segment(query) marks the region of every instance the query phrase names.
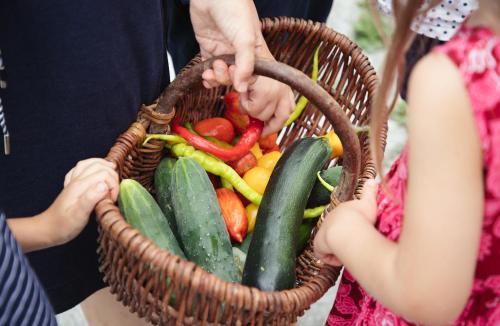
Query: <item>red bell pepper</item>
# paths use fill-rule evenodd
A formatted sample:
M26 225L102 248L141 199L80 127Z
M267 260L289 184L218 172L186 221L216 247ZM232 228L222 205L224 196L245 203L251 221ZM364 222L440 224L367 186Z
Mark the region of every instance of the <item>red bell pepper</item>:
M229 120L233 124L237 131L242 132L246 129L250 121L250 117L246 114L241 112L239 106L239 96L237 92L231 91L224 96L224 101L226 105L226 110L224 114L224 117Z
M260 137L265 124L261 121L250 117L250 122L248 126L245 130L236 144L233 148L222 148L200 136L192 133L188 130L178 124L172 124L172 131L182 137L194 147L207 153L214 155L224 161L234 161L238 160L247 154Z

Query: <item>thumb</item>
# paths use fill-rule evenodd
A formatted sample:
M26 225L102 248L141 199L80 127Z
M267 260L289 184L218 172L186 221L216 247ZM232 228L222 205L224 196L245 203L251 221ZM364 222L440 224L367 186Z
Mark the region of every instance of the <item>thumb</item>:
M244 39L240 39L234 43L235 52L235 58L236 68L234 72L234 81L233 81L235 89L240 93L247 93L249 83L253 73L255 60L255 38L251 36L254 33L249 33Z

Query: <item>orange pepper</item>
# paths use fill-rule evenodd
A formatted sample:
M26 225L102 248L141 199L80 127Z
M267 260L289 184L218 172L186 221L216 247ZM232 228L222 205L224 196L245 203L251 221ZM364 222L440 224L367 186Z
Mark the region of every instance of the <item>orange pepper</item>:
M227 229L231 239L240 243L242 242L246 235L248 226L248 221L245 208L239 198L233 191L225 188L221 188L216 190L217 197L223 218Z
M330 158L334 158L339 157L343 155L343 146L337 134L332 130L325 134L327 135L321 136L328 140L330 145L332 149L332 157Z
M272 172L268 169L261 167L257 166L247 171L244 175L243 179L253 190L262 195L264 192Z
M281 153L277 151L273 151L263 155L259 160L258 158L257 166L259 166L268 169L272 171L277 163L281 156Z

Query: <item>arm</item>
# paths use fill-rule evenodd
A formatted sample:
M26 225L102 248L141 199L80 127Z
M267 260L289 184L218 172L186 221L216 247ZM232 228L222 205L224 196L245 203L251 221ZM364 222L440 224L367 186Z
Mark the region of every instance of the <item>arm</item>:
M322 232L330 249L369 293L385 306L410 321L427 324L441 324L453 322L462 310L471 291L480 237L483 211L483 194L481 154L480 145L468 97L459 72L447 58L437 53L424 58L416 67L410 83L409 152L409 178L405 209L404 226L398 243L391 242L384 237L371 225L366 216L351 208L368 199L350 202L336 210L328 217L328 228ZM319 238L320 254L323 246ZM372 210L370 218L376 214Z
M63 190L49 208L41 214L31 217L7 219L7 223L17 241L25 252L35 251L66 243L76 237L83 229L87 223L91 213L97 203L109 194L114 201L118 194L118 176L114 169L114 164L101 159L89 159L81 162L67 174Z
M57 236L49 225L43 221L46 219L43 212L42 214L31 217L17 218L13 218L7 219L7 223L12 233L22 248L25 253L28 252L44 249L61 244Z

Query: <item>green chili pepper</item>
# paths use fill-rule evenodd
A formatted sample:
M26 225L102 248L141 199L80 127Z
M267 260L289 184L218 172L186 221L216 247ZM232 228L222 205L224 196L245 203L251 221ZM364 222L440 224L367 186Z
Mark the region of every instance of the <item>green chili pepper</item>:
M184 127L192 133L198 135L199 135L194 129L193 125L191 124L193 123L187 122L185 124L184 122Z
M179 157L190 157L197 161L206 171L225 179L240 193L251 202L259 206L262 199L262 196L252 189L231 167L220 160L206 153L184 143L180 143L171 146L171 151L174 156Z
M325 205L321 206L319 206L314 208L306 209L304 213L304 219L315 218L321 216L321 215L327 206Z
M167 142L171 144L183 143L187 143L185 139L177 135L165 134L151 134L147 136L142 145L144 145L150 141L152 139L162 140Z
M224 148L229 149L234 147L232 145L220 140L216 138L211 136L208 136L204 138L222 148Z
M285 127L289 126L291 124L300 116L307 105L308 104L308 100L305 96L301 96L298 101L294 110L290 116L289 117L284 126ZM313 59L313 66L311 78L314 83L316 83L318 78L318 63L319 45L315 51Z
M317 173L317 177L322 185L330 192L332 192L334 189L334 187L328 183L321 177L320 172L319 170Z
M262 196L251 188L236 172L236 171L219 159L184 143L177 143L169 147L172 154L177 157L190 157L197 161L206 171L221 177L221 179L229 183L241 194L251 202L259 206L262 199ZM324 210L326 206L321 206L314 208L305 210L304 214L304 218L312 218L320 216Z

